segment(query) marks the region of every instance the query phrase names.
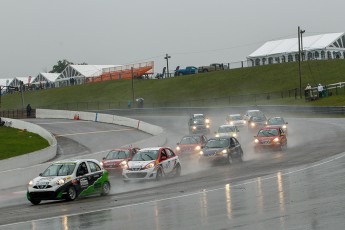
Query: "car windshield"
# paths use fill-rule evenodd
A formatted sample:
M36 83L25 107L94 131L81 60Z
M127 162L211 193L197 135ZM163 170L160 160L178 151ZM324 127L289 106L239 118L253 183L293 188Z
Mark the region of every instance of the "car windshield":
M142 150L144 151L139 151L132 159L132 161L147 161L156 160L158 155L158 150Z
M198 144L200 141L200 137L195 137L189 136L187 137L183 137L181 141L180 140L180 144Z
M229 140L227 139L212 139L208 140L208 141L205 146L207 148L224 148L229 146Z
M252 117L251 120L255 122L260 122L265 120L265 118L261 116L262 117Z
M128 150L114 150L110 151L106 157L106 160L117 159L122 159L129 158L130 156L130 154Z
M242 117L239 115L232 115L231 117L230 115L230 120L242 120Z
M50 165L41 175L42 177L57 176L64 176L71 175L73 172L76 166L76 163L58 163Z
M285 123L283 118L271 118L268 120L268 124L271 125L280 125Z
M205 119L204 115L200 114L195 114L194 116L193 114L193 119Z
M235 126L222 126L224 127L219 127L218 132L218 133L222 133L235 132L237 131Z
M278 130L276 129L264 129L259 131L257 136L278 136Z
M262 112L260 111L250 111L248 114L253 117L263 117L264 116Z

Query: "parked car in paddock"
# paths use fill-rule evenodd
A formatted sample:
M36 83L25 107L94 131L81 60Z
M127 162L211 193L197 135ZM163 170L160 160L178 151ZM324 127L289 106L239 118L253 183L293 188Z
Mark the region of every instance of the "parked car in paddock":
M285 121L283 117L272 117L268 119L266 123L266 127L274 127L276 126L281 127L286 135L288 134L288 122Z
M122 173L123 181L126 182L130 181L147 180L159 180L163 178L168 177L180 176L181 172L181 165L178 156L170 148L166 147L154 147L152 148L146 148L139 150L127 164L124 168Z
M194 135L189 135L183 136L181 140L177 144L175 152L178 155L183 155L187 154L189 155L194 154L198 154L201 149L201 147L205 145L207 141L207 137L203 134L192 134Z
M215 136L218 137L234 137L239 138L239 132L240 132L236 125L220 125L218 129L216 133L215 131Z
M122 173L123 166L127 164L128 160L132 159L132 157L141 149L134 147L135 148L129 147L131 148L120 148L112 150L102 159L101 163L100 163L103 168L109 172L109 174L119 175L123 174Z
M96 194L107 195L110 191L110 184L107 171L101 168L100 164L97 160L91 159L82 159L80 160L64 160L53 163L42 173L40 175L29 182L27 190L27 198L32 204L37 205L43 200L58 200L63 199L71 201L76 199L76 197Z
M242 114L229 114L226 118L226 123L230 125L234 125L238 127L239 128L245 127L247 123L247 121L243 119L244 118L240 115Z
M241 145L238 140L234 137L221 137L217 138L210 138L200 152L200 157L199 162L203 162L208 161L215 163L220 162L227 162L228 164L232 164L234 159L236 159L240 161L243 161L243 151Z
M256 136L254 136L254 148L255 152L260 152L258 151L266 149L281 150L285 150L287 147L287 138L282 128L278 127L264 127L259 130Z

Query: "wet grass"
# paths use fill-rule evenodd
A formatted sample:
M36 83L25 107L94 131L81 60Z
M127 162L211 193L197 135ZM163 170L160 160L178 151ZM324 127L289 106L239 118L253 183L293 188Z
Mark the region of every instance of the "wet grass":
M36 134L22 130L17 129L9 127L0 127L0 142L1 140L0 149L0 160L1 160L13 157L18 156L32 152L48 147L49 145L48 141Z

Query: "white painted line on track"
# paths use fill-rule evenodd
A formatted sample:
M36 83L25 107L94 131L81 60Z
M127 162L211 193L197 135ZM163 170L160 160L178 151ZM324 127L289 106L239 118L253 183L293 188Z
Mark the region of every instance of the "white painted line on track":
M142 205L151 204L157 202L165 201L170 200L188 197L191 196L223 190L227 189L223 185L223 187L207 190L200 191L192 193L177 196L166 198L137 203L113 207L109 208L105 208L91 211L71 214L62 215L53 217L37 219L35 220L25 221L3 225L0 225L2 227L11 226L21 224L38 221L43 221L61 218L66 217L70 217L87 214L99 212L125 208L138 206ZM320 162L304 167L281 174L282 176L297 173L308 169L313 168L324 165L345 157L345 152L329 158L325 160L321 160ZM232 185L231 187L238 187L249 184L256 183L258 178L262 177L258 177L250 180L239 184ZM261 178L261 181L266 181L272 179L276 179L278 176L269 176Z
M55 135L56 137L65 136L83 135L92 134L104 133L115 132L128 131L137 130L133 128L129 128L131 129L122 129L106 130L99 131L85 132L77 133L63 134L59 134Z

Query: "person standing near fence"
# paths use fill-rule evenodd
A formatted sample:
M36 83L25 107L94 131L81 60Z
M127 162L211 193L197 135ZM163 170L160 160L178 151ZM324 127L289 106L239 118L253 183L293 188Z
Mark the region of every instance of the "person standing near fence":
M29 116L30 118L32 109L29 103L26 108L27 116L28 118Z
M322 96L323 91L323 87L319 82L317 89L318 87L319 98L323 97Z

